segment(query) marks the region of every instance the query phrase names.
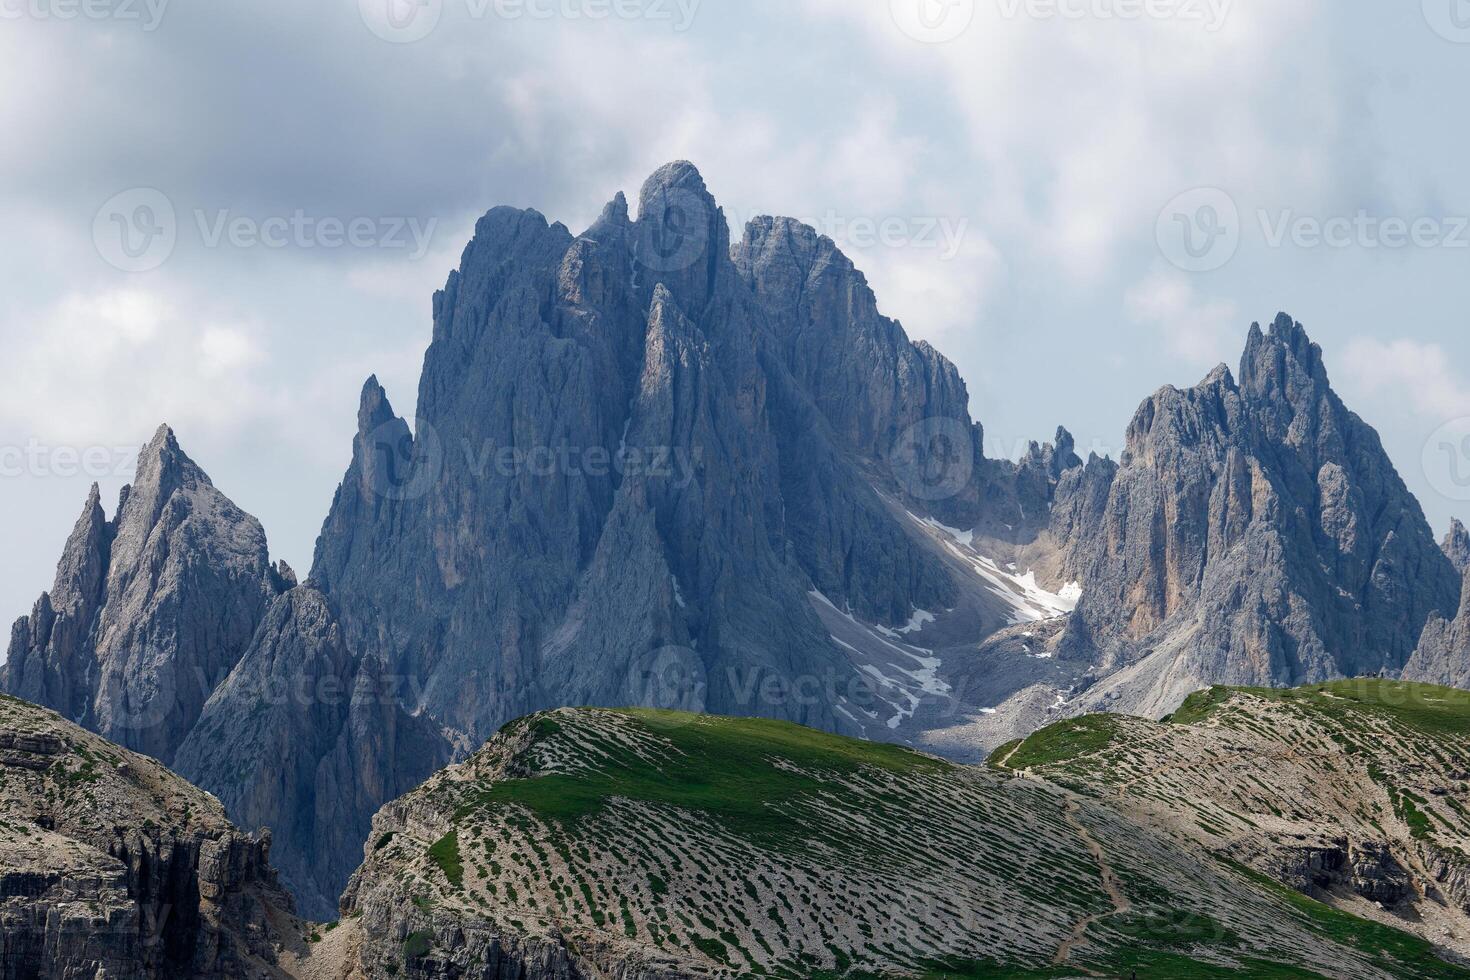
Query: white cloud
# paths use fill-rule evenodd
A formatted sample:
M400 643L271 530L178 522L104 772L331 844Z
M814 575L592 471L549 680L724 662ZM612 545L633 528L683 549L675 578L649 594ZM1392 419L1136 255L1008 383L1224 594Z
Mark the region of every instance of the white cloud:
M260 406L271 404L263 377L268 354L258 346L259 330L247 323L224 323L195 317L192 307L158 289L134 287L68 295L36 316L29 330L11 340L9 380L0 390L0 409L11 437L74 445L124 445L144 440L161 421L216 432L238 428L258 419Z
M1418 415L1437 423L1470 415L1470 384L1450 367L1452 360L1447 351L1438 344L1406 339L1387 341L1370 338L1358 338L1349 343L1341 359L1349 382L1370 395L1392 399L1395 403L1410 405Z
M1136 323L1153 328L1174 356L1192 366L1212 366L1227 358L1239 337L1239 315L1235 304L1228 301L1213 300L1200 296L1189 276L1172 271L1157 271L1128 291L1124 302L1127 314Z

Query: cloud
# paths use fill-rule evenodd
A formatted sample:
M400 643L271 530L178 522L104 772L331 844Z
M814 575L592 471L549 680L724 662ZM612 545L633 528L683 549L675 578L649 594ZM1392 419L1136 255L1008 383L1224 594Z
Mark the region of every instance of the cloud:
M9 382L0 389L0 414L10 435L72 445L124 445L139 441L165 420L200 430L227 430L258 422L262 406L269 406L268 352L259 345L260 331L247 323L222 322L197 316L197 308L160 290L136 287L66 296L38 314L26 335L11 342Z
M1171 271L1156 271L1127 292L1124 302L1126 313L1136 323L1153 328L1174 356L1192 366L1212 366L1229 357L1239 338L1239 312L1233 302L1203 298L1189 277L1182 273Z
M1470 416L1470 384L1449 366L1453 363L1448 352L1440 344L1406 339L1384 341L1372 338L1357 338L1349 343L1341 359L1348 381L1371 396L1390 399L1396 403L1410 406L1421 417L1436 424Z

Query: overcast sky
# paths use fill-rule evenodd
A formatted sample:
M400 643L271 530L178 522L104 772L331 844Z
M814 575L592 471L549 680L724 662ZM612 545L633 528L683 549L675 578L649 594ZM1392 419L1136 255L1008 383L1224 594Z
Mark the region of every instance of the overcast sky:
M376 371L402 414L411 416L434 290L444 283L478 215L497 203L534 207L580 232L608 199L672 158L695 160L736 226L762 212L805 217L846 247L874 283L882 309L958 362L995 456L1068 425L1085 449L1116 453L1133 410L1161 384L1192 385L1221 360L1236 365L1250 323L1290 311L1322 346L1339 393L1376 428L1440 532L1456 513L1470 518L1470 125L1470 2L1438 0L742 0L0 0L0 254L6 271L0 297L0 535L0 617L23 615L43 588L94 478L111 514L132 451L166 420L220 488L265 523L274 552L302 571L350 451L358 389Z

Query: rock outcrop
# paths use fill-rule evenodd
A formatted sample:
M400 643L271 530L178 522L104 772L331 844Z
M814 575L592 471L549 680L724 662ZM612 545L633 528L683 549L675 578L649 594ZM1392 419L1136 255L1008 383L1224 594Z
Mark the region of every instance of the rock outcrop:
M283 925L295 922L290 897L278 885L269 863L270 839L242 834L229 824L218 802L146 757L122 749L65 721L56 713L0 695L0 977L17 980L42 977L58 980L160 980L184 976L206 980L285 977L276 960Z
M765 697L764 685L823 677L826 689L847 689L862 678L811 608L814 591L880 625L901 626L919 609L950 608L958 599L954 572L894 505L932 490L906 477L931 449L925 423L961 432L964 470L945 498L968 493L980 443L954 366L881 316L863 278L829 241L794 223L761 218L733 251L724 216L693 166L679 162L661 169L643 186L636 218L620 194L581 237L533 212L499 208L488 213L434 305L434 338L425 360L414 426L396 417L376 381L365 388L352 460L319 539L311 581L337 603L348 644L381 657L390 671L422 680L419 708L472 746L514 716L562 704L649 703L649 663L677 663L681 706L787 718L828 729L852 728L834 698Z
M1442 545L1443 550L1454 566L1463 574L1470 572L1470 531L1456 518Z
M39 599L31 615L14 624L0 689L47 707L117 743L168 763L212 692L244 653L269 602L288 585L281 571L271 567L263 528L213 487L207 475L181 450L172 432L165 425L139 453L135 482L123 491L114 520L106 521L95 485L66 546L52 590Z

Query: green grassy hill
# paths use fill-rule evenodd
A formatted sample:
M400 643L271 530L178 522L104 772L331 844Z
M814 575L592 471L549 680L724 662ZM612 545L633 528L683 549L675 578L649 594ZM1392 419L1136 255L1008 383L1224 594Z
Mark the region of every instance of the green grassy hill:
M454 976L528 965L626 977L1053 977L1138 975L1142 977L1470 977L1437 957L1425 940L1320 905L1272 882L1248 863L1219 860L1188 835L1151 828L1109 802L1107 789L1073 772L1132 723L1093 722L1041 734L1014 748L1007 766L1056 766L1058 782L958 766L898 748L840 738L781 723L641 711L561 710L513 723L465 765L451 768L378 814L367 860L346 897L347 924L361 934L360 966L378 974Z

